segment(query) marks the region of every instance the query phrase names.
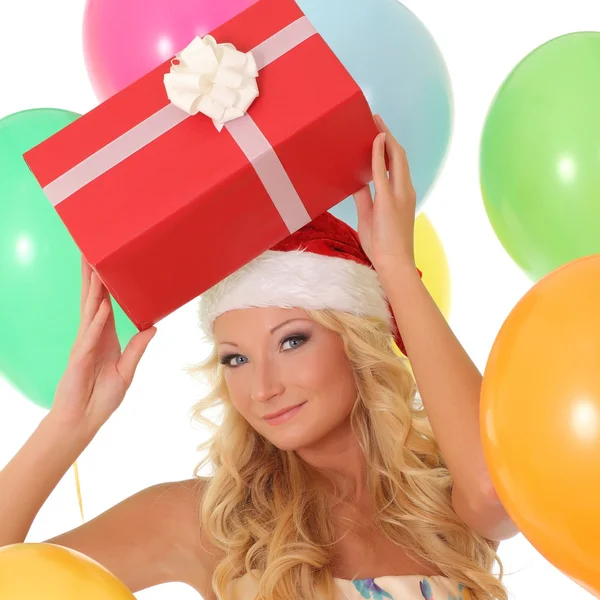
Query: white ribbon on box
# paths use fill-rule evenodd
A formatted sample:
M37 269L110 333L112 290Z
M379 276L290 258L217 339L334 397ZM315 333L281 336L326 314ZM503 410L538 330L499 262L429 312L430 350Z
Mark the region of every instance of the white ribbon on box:
M192 118L190 113L171 102L80 162L42 188L48 198L55 207L100 176L187 119ZM247 157L290 233L294 233L312 220L299 195L274 149L250 115L245 114L225 123L224 127ZM318 33L307 17L302 16L251 50L258 71L275 61ZM182 101L183 106L192 107L197 99ZM222 97L217 92L213 98ZM175 97L181 99L176 92Z
M212 36L208 35L202 38L198 36L172 60L170 73L164 75L164 82L168 97L173 104L192 116L200 112L212 119L218 131L221 131L225 123L244 116L250 106L259 94L257 82L258 68L252 52L244 53L239 51L231 44L218 44Z

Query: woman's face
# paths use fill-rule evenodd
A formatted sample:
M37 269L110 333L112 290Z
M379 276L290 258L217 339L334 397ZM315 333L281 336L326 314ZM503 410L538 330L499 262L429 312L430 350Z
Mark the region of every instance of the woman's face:
M341 337L336 333L318 324L302 309L266 308L235 309L216 318L214 330L219 359L224 364L225 378L233 405L256 431L282 450L297 450L309 447L326 438L350 431L350 415L356 399L357 392L350 364L345 354Z

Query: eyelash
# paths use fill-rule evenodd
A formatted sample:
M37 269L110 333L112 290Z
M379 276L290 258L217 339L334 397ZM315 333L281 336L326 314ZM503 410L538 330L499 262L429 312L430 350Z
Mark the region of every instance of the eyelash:
M310 336L306 334L296 334L285 337L282 341L280 345L282 345L286 342L293 340L297 340L301 342L300 346L297 346L290 349L295 349L299 347L309 340ZM219 358L219 363L226 367L235 368L241 366L241 364L235 365L230 364L233 359L243 355L237 354L230 354ZM289 350L285 350L286 353Z

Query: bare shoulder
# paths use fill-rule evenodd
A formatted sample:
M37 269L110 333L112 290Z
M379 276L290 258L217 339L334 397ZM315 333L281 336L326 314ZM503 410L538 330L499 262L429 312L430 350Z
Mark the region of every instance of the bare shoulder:
M192 479L183 481L164 483L147 488L128 498L82 526L47 541L75 549L94 559L116 575L134 592L167 582L183 582L191 586L206 598L210 598L212 573L220 558L216 551L209 547L201 531L200 520L201 503L208 480Z

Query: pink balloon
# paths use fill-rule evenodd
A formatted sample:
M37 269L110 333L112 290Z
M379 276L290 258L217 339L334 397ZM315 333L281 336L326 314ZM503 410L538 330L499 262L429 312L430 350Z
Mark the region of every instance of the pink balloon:
M103 101L153 69L188 45L196 35L203 36L250 6L258 0L88 0L84 13L83 42L86 67L95 92L99 100Z

